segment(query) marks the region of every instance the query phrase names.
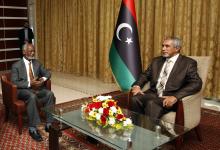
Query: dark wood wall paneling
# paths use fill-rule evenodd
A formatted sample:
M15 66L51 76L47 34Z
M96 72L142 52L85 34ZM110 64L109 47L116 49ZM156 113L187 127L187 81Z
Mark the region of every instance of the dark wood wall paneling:
M0 45L0 71L6 70L10 70L11 69L11 65L17 60L14 60L21 57L21 51L15 49L19 49L18 41L17 39L3 40L6 38L17 38L18 36L18 29L15 28L21 28L23 26L25 19L8 19L4 18L6 19L0 19ZM0 17L28 17L27 10L27 4L27 0L0 0L0 6L2 6L0 9ZM18 7L26 8L26 9L16 9L17 6ZM6 28L10 28L10 27L16 29L11 30ZM15 7L15 8L7 8L9 7Z
M22 17L27 16L27 11L24 9L15 9L3 8L5 9L1 8L0 9L0 16L4 16L2 15L9 17Z
M0 2L0 6L4 6L2 5L9 6L17 6L26 7L27 5L27 0L1 0Z
M0 49L6 49L7 51L7 48L18 48L18 40L7 40L3 41L0 41Z
M0 30L0 38L4 38L5 36L5 38L16 37L18 36L18 30Z
M1 21L0 26L1 27L5 27L3 26L8 27L22 27L24 23L25 20L21 19L23 20L19 19L20 20L12 19L0 19L0 23Z
M5 59L6 56L6 59L10 59L20 57L20 55L21 54L17 53L17 51L0 51L0 59Z

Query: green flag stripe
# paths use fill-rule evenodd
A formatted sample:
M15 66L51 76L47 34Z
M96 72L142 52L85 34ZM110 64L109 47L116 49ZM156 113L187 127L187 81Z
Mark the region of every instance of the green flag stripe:
M131 73L128 69L124 62L122 60L117 51L115 47L114 42L113 42L111 47L109 56L110 56L109 58L113 74L119 85L123 91L127 91L130 90L131 85L135 82L135 78L133 77Z

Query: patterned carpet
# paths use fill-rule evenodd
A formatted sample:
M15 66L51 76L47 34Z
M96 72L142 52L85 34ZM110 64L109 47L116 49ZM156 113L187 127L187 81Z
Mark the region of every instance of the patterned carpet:
M39 126L39 130L43 138L43 142L35 142L29 135L27 126L24 127L21 135L18 134L17 125L15 124L15 120L10 118L10 121L7 122L2 124L0 131L0 150L48 150L48 133L45 133L43 124ZM102 149L109 149L104 147L104 145L98 144L100 145L95 145L90 143L86 140L86 136L83 135L72 129L69 129L62 132L62 136L59 141L60 145L59 145L61 150L75 150Z
M22 135L19 135L17 129L15 117L11 115L8 122L3 122L4 116L3 106L0 104L0 150L15 150L13 149L20 150L48 150L48 134L43 130L44 126L43 123L39 128L44 140L43 142L36 142L32 140L28 133L27 125L27 120L24 121L25 125L23 129ZM201 127L203 138L202 142L198 141L196 137L194 132L190 131L184 137L184 143L182 147L183 150L220 150L219 138L220 136L220 112L218 112L206 109L202 109ZM111 148L107 148L102 144L93 144L89 142L85 136L72 129L68 129L63 132L59 142L61 150L85 150L92 149L90 150L99 149L104 149L108 150ZM163 146L162 149L174 149L173 143L170 143Z

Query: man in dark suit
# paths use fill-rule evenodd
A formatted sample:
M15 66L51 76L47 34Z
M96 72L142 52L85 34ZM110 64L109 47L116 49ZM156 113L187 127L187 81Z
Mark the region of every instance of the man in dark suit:
M37 125L40 123L40 119L37 107L38 102L44 105L45 106L49 106L54 105L55 101L55 98L53 92L49 90L44 86L44 82L50 78L51 76L50 72L46 70L43 66L38 60L34 59L34 48L32 44L26 43L23 47L23 58L17 62L12 65L11 75L11 79L14 84L17 85L17 97L20 99L24 100L27 106L27 113L29 121L29 133L32 138L37 141L41 141L43 140L40 134L37 129ZM53 120L51 115L47 114L47 122L45 126L45 130L48 132L49 129Z
M19 30L18 34L19 42L19 46L22 51L22 46L26 43L32 43L33 38L34 40L34 35L32 30L33 29L29 28L29 24L28 21L25 21L24 23L24 27L20 30Z
M181 44L181 39L174 37L169 37L164 40L162 46L162 56L157 57L153 59L151 63L145 71L141 74L136 82L132 86L132 91L133 95L131 99L131 108L132 110L140 113L145 114L155 119L160 118L164 114L176 110L176 102L182 98L196 93L201 89L202 85L202 81L197 72L197 62L189 57L184 56L180 54ZM151 87L146 91L141 90L144 85L149 82Z

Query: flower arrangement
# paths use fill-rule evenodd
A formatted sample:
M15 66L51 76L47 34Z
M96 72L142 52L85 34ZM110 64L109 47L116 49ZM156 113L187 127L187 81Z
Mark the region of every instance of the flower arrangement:
M91 121L95 121L99 126L106 127L112 127L118 130L123 128L124 129L128 129L132 127L134 127L130 118L126 118L121 109L117 104L117 102L110 96L98 96L92 99L92 102L84 105L82 105L81 109L86 119Z

